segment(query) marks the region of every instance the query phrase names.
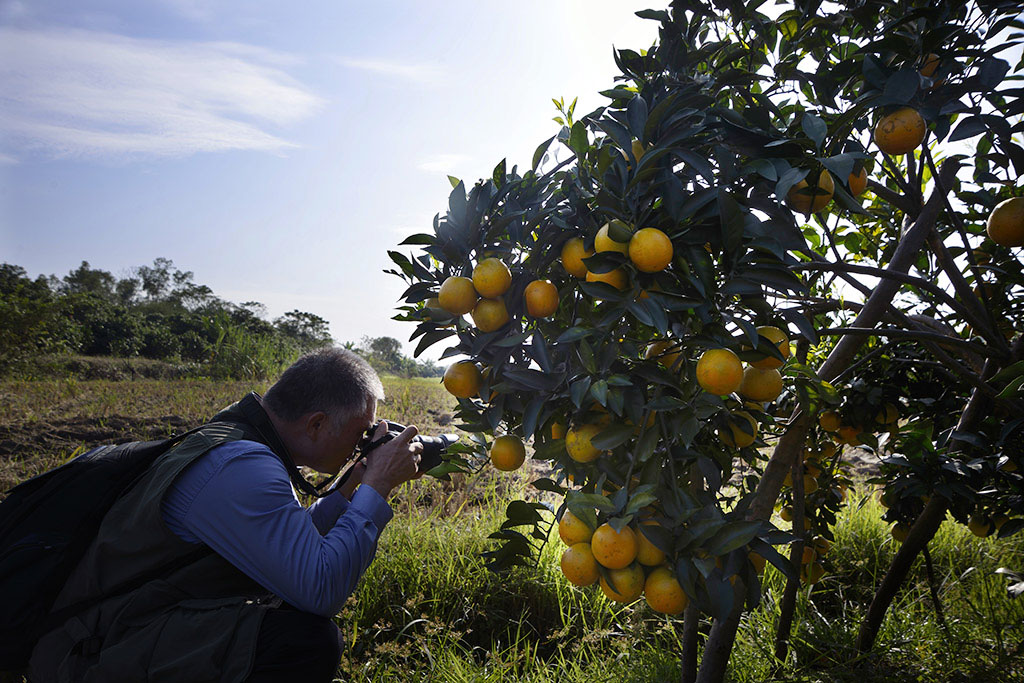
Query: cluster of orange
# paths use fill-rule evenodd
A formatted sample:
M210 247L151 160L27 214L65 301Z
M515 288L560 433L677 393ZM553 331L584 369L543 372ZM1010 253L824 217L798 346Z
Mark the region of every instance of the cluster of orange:
M560 564L564 576L574 585L582 587L598 583L603 593L611 600L622 603L631 603L643 595L651 609L666 614L678 614L684 611L689 601L670 566L666 565L666 554L654 545L638 527L624 526L618 532L607 522L594 529L566 509L558 524L559 536L568 547L563 553ZM654 521L647 521L642 524L655 525Z
M603 282L623 291L629 286L629 277L626 270L620 267L604 273L591 272L584 263L585 259L602 252L617 252L628 256L632 264L641 272L652 273L663 271L671 262L674 252L671 240L663 231L652 227L643 228L634 232L625 222L615 219L602 226L595 237L593 251L587 249L581 237L570 238L562 247L560 259L564 269L573 276L591 282ZM631 234L627 242L616 241L610 233L614 227L617 235Z
M853 424L836 410L826 410L819 415L819 425L827 432L831 433L836 441L852 446L861 446L860 434L864 433L891 430L895 428L900 416L898 407L892 403L887 402L879 407L875 417L876 424L873 428L860 424Z

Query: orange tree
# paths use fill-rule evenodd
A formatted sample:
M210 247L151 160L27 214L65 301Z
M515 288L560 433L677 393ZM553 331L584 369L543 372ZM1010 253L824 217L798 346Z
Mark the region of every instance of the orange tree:
M1010 509L1022 486L1012 449L1021 383L1021 265L1016 247L1019 205L1010 201L1024 151L1014 140L1022 109L1017 91L1003 86L1012 70L994 37L1016 25L1015 3L871 2L836 11L805 1L769 18L759 4L675 2L670 10L638 13L661 22L660 42L648 52L617 51L620 75L606 106L578 119L560 101L562 131L539 147L528 171L499 164L492 177L469 188L457 181L445 214L436 216L432 232L407 238L421 254L390 254L409 285L399 319L417 322L418 351L447 340L446 357L465 356L449 378L465 428L476 433L477 455L487 456L497 435L533 442L536 458L549 461L556 475L535 484L562 497L572 519L566 575L580 583L598 581L609 598L629 602L646 588L657 608L675 612L686 598L682 676L696 679L696 622L701 612L714 616L698 680L721 681L742 610L759 600L758 566L765 557L792 578L797 570L773 546L792 539L767 522L789 474L802 501L800 458L823 412L833 411L843 442L879 445L864 423L879 404L856 382L872 360L911 345L919 362L940 366L951 384L958 423L939 433L917 420L898 425L902 457L942 458L965 467L965 487L936 490L916 518L866 618L860 644L869 647L884 609L947 511L984 510L992 479L999 481L996 509ZM514 503L490 559L495 567L524 561L547 535L538 503ZM927 396L892 395L903 416ZM801 337L811 352L788 358L789 336ZM570 156L543 163L555 140ZM657 571L663 562L679 588Z

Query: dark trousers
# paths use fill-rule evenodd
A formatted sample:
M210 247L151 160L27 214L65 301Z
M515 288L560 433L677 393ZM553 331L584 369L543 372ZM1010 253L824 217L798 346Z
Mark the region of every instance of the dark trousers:
M340 631L331 619L300 611L289 606L267 612L264 618L258 636L254 664L246 683L275 683L279 682L298 683L329 683L334 679L340 659L342 647L342 637Z

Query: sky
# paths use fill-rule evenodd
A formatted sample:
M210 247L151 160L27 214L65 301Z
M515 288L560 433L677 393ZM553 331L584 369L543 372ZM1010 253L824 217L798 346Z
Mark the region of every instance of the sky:
M122 277L162 256L228 301L262 301L272 318L297 308L329 319L335 340L358 342L364 335L397 337L411 356L413 324L392 321L404 283L382 271L392 265L386 253L409 234L431 231L432 217L446 208L450 174L473 184L502 160L527 167L537 145L558 131L552 98L578 99L577 116L608 102L597 92L614 84L613 48L646 49L656 40L657 23L635 17L634 11L663 5L627 0L521 0L517 3L312 0L303 3L263 0L0 0L0 260L23 266L31 276L67 273L84 261ZM435 358L444 350L438 346L425 354Z

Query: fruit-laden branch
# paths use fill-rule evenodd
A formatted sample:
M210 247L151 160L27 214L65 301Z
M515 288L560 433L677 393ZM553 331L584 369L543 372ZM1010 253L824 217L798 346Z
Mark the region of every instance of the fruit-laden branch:
M757 487L747 514L748 518L762 520L768 519L781 490L786 472L801 452L811 425L811 417L797 407L788 430L782 435ZM715 620L705 648L698 679L699 683L719 683L723 680L743 609L745 590L742 579L737 579L734 590L734 608L727 617ZM933 228L944 205L942 197L934 190L913 225L904 233L887 269L894 272L906 273L916 260L928 234ZM873 328L888 310L901 283L891 279L882 279L878 286L874 289L854 322L852 327ZM819 379L830 381L850 364L867 337L859 335L844 335L833 349L818 371ZM942 165L939 174L947 187L955 177L960 165L957 159L948 159Z
M968 323L975 327L987 327L987 321L965 305L952 297L938 285L918 277L871 266L844 263L810 262L790 266L791 270L824 270L863 274L881 278L888 278L917 287L934 295L942 302L964 317Z
M871 649L888 608L909 572L912 563L932 538L945 518L948 502L945 497L937 494L931 497L909 531L873 598L858 634L857 647L861 653ZM979 391L974 391L958 423L956 431L971 431L985 417L985 410L989 402L988 397ZM997 362L991 359L986 362L982 377L985 381L993 376L998 368Z

